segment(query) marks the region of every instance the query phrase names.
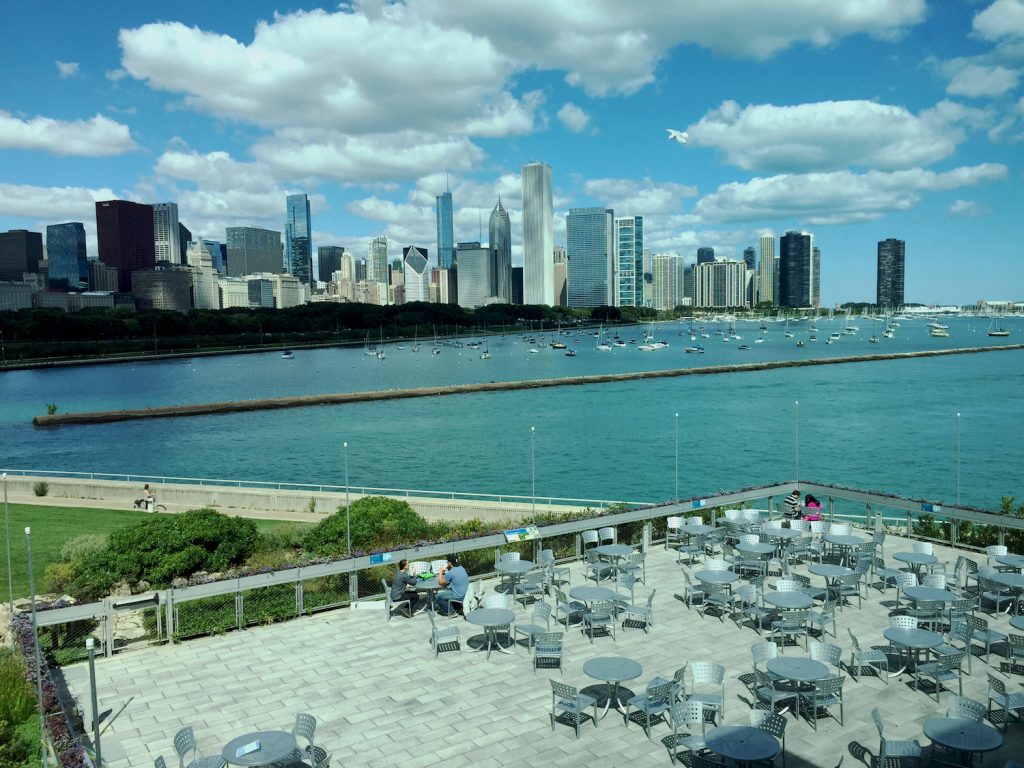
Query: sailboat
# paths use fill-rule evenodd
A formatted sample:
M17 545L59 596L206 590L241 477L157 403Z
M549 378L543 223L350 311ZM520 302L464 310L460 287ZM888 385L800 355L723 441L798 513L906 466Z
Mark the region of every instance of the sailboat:
M364 355L368 356L377 357L377 350L369 344L369 337L370 333L368 329L367 333L366 338L364 345Z
M420 350L420 346L418 343L418 325L416 325L414 331L414 343L411 349L411 352L415 353Z
M986 334L991 337L1008 337L1011 333L1002 326L1002 316L993 319Z
M438 339L437 335L436 326L434 328L434 345L432 349L432 355L441 355L441 348Z
M383 360L387 357L384 349L383 340L383 331L381 325L380 330L380 343L376 354L378 359Z
M794 334L789 330L789 320L788 316L785 320L784 334L784 338L793 338Z
M492 355L489 353L489 349L486 345L483 350L478 357L482 360L486 360L491 359Z
M595 348L599 351L611 351L612 349L611 345L604 339L603 328L602 324L599 329L598 336L597 344Z

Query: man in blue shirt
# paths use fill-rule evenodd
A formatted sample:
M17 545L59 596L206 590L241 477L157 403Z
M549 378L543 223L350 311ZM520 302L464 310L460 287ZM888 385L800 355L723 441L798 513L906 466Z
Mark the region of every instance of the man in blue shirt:
M441 611L449 615L452 610L451 604L453 600L460 602L464 599L469 586L469 577L464 567L459 564L456 556L452 554L447 557L448 564L438 576L438 584L444 588L437 592L435 598Z

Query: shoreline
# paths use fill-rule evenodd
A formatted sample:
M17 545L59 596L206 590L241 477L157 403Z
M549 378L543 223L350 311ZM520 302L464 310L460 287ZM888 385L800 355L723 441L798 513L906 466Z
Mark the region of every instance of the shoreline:
M818 358L807 360L787 360L690 368L581 376L534 380L479 383L390 390L294 396L245 401L230 401L157 407L153 408L43 415L34 416L31 423L38 427L52 427L76 424L98 424L130 420L183 417L290 408L441 396L573 386L676 377L853 363L908 359L1024 349L1024 344L861 355L833 358Z

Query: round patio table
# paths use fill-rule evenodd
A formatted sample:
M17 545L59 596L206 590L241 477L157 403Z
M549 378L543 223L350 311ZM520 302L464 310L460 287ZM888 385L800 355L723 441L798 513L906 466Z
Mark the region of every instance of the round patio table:
M810 531L788 528L771 528L764 531L769 534L769 535L783 539L793 539L811 535Z
M569 594L573 599L588 603L605 600L612 600L616 596L616 592L608 588L596 586L579 586L570 588Z
M828 677L829 671L825 664L809 658L801 657L778 657L767 661L766 670L779 678L801 683L808 683ZM795 713L798 721L800 717L800 702L798 694L796 698Z
M497 640L497 628L510 625L515 619L515 612L509 609L499 608L478 608L465 614L465 619L470 623L484 628L486 643L487 659L489 659L492 648L496 648L500 653L510 653L512 652L502 647ZM481 652L484 648L474 649Z
M845 562L849 552L852 548L857 547L861 544L866 543L867 540L861 537L847 534L825 534L823 537L824 541L832 545L841 549L841 558Z
M1020 570L1024 569L1024 555L1016 554L1009 554L1005 555L995 556L995 561L1002 565Z
M621 558L633 553L634 549L632 546L624 544L606 544L594 548L593 551L599 555L605 557Z
M434 597L436 592L440 587L437 575L429 579L418 579L414 589L418 592L426 592L428 600L427 607L431 609L434 605Z
M808 571L813 574L821 576L827 579L834 579L843 576L852 574L854 570L845 566L829 563L813 563L808 566Z
M921 586L909 587L902 590L903 594L915 602L920 601L930 601L950 603L957 599L957 596L948 590L933 587Z
M532 561L521 559L517 560L499 561L495 568L497 572L507 575L510 580L511 590L514 596L516 586L521 576L535 569L536 565Z
M920 577L921 570L925 566L932 565L938 562L937 556L914 552L898 552L892 555L895 560L906 563L912 567L914 573Z
M903 648L907 649L907 663L902 666L900 670L889 675L895 676L900 674L910 666L910 654L913 652L916 669L916 660L921 650L925 650L937 647L943 643L943 637L937 633L919 628L915 629L907 629L890 627L884 630L883 636L894 645L898 647L902 664ZM915 690L918 685L915 678Z
M775 545L766 542L746 543L741 542L736 547L737 551L747 554L763 556L772 553L776 549Z
M780 749L779 742L775 737L763 730L750 726L719 726L707 732L704 738L706 747L721 756L742 763L774 759Z
M997 572L992 574L989 578L998 583L1011 588L1024 589L1024 574L1011 572Z
M725 570L721 571L715 570L702 570L695 573L695 578L704 583L729 585L735 582L739 579L739 574L734 572Z
M1010 624L1012 628L1024 630L1024 615L1020 616L1015 616L1010 618Z
M679 531L691 536L703 536L709 534L715 530L714 526L702 524L688 524L680 527Z
M607 691L607 697L600 720L606 715L613 701L617 710L624 711L623 706L618 697L620 684L625 681L637 678L644 672L641 664L631 659L623 657L596 657L585 662L582 669L587 676L605 683Z
M810 596L802 592L788 592L770 591L764 593L763 598L764 602L785 610L797 610L810 608L813 602Z
M247 767L268 765L284 761L297 747L296 737L290 732L286 731L265 731L249 733L238 737L225 744L220 757L228 764ZM259 742L259 748L240 756L239 750L257 741Z
M963 764L970 765L973 757L973 753L993 751L1001 747L1003 743L1003 736L999 731L984 723L960 718L946 718L938 717L926 720L923 726L924 735L935 743L956 751Z

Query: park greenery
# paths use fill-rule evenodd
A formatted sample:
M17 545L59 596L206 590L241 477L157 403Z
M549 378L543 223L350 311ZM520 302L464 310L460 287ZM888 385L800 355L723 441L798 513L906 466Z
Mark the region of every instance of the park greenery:
M34 693L25 673L25 664L17 657L18 651L0 647L0 768L17 768L40 765L39 732L39 720Z

